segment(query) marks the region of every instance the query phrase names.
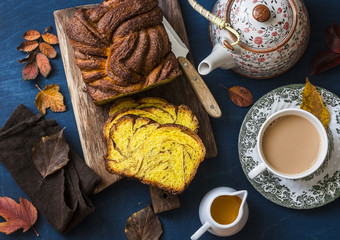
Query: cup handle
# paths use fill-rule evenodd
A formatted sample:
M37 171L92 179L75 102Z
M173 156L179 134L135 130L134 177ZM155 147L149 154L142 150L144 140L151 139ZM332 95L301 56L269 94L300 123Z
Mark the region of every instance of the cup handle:
M191 236L191 240L197 240L210 228L210 224L207 222L206 222Z
M251 179L253 179L259 175L266 170L266 165L262 162L248 173L248 177Z

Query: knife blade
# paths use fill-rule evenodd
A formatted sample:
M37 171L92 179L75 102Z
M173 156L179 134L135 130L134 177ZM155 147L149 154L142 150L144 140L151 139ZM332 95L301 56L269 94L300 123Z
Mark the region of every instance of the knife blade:
M220 118L222 115L220 108L212 94L207 86L204 81L191 63L186 57L189 52L188 48L186 46L172 27L165 17L163 17L163 24L168 35L172 46L172 51L178 59L181 67L199 99L202 105L209 115L215 118Z

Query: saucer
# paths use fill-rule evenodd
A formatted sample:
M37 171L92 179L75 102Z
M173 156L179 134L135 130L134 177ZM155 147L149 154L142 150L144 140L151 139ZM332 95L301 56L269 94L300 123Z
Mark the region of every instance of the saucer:
M328 154L322 166L314 173L302 179L294 180L284 179L266 171L254 179L250 179L248 176L249 171L251 170L261 162L256 146L256 138L261 126L268 117L279 110L287 108L299 108L302 101L303 84L292 84L275 89L261 97L252 107L246 115L241 127L238 145L240 162L244 172L250 182L256 190L266 198L274 203L288 208L299 209L309 209L322 206L334 200L340 196L340 101L339 97L325 89L317 87L322 99L330 114L330 120L328 130L329 145L328 150Z

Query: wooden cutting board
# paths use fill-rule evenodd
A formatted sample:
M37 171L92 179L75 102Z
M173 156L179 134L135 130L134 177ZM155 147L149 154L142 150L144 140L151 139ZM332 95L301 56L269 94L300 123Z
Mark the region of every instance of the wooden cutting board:
M106 119L108 115L110 104L99 106L94 105L91 98L86 91L86 86L82 79L81 71L76 65L72 47L66 35L65 27L68 20L72 17L75 10L79 8L91 8L97 6L94 4L55 11L54 14L62 58L66 76L71 99L81 143L85 161L103 180L101 184L96 190L97 193L120 179L120 177L109 173L105 170L104 157L106 153L106 145L102 131ZM133 96L137 98L148 96L161 97L174 104L185 104L189 106L197 117L200 124L199 135L206 147L207 151L206 157L208 158L217 156L217 149L209 118L194 92L184 75L179 77L170 83ZM163 11L165 16L186 45L189 46L184 24L179 4L177 0L160 0L159 4ZM189 54L189 60L193 61Z

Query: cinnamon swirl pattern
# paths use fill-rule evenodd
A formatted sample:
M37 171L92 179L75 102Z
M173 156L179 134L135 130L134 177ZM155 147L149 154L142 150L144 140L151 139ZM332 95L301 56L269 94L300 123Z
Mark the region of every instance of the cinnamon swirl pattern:
M69 20L66 27L66 33L73 47L77 65L81 70L84 82L87 84L87 89L96 104L103 104L113 100L119 97L129 95L170 81L178 76L182 73L179 67L176 57L171 51L171 44L162 23L163 15L157 0L108 0L101 3L98 7L91 9L79 9L75 12L74 17Z

